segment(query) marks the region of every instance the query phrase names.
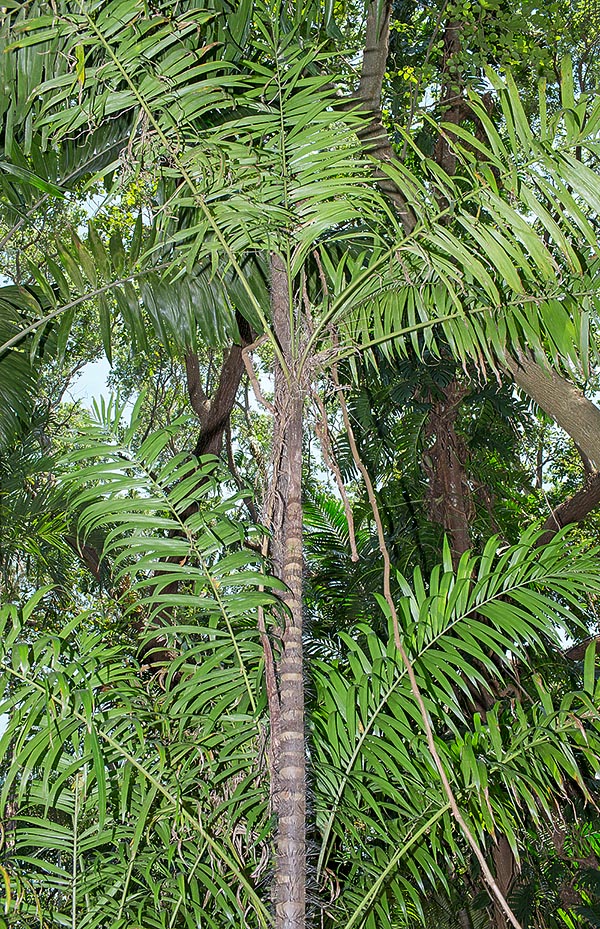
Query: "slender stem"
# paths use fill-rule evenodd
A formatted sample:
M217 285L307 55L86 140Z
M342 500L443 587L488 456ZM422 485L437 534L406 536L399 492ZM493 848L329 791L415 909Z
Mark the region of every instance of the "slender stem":
M314 390L313 398L321 419L315 424L315 430L320 441L323 455L326 464L334 475L342 501L347 522L351 557L352 562L359 562L359 557L357 546L353 512L338 462L335 457L327 417L327 412L323 401L318 392Z
M81 777L85 777L85 774L82 775L78 773L75 777L74 792L73 842L72 868L71 907L71 929L77 929L77 874L78 870L77 866L78 846L79 813L80 805L80 789Z
M277 253L271 258L271 292L274 332L287 363L286 369L275 365L275 404L274 474L271 488L273 503L271 525L274 547L274 568L286 588L282 598L286 606L281 642L281 655L278 662L280 711L278 720L275 806L278 820L274 876L274 902L277 929L304 929L306 917L306 874L307 870L306 807L305 703L303 669L303 612L302 453L304 393L294 374L294 350L293 315L290 304L288 267Z

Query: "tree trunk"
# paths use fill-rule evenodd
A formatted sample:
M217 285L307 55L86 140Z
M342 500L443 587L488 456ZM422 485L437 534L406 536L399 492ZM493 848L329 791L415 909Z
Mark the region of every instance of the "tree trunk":
M512 374L516 384L571 437L595 469L600 471L600 409L584 395L580 389L552 370L541 368L530 355L521 353L516 360L507 355L506 364Z
M498 886L506 899L508 897L515 878L516 864L512 850L505 836L500 835L493 848L492 853ZM508 923L504 911L494 898L492 925L495 929L508 929Z
M461 50L461 40L462 26L460 22L451 20L446 24L444 32L444 59L442 68L443 78L440 104L441 108L441 117L447 123L458 125L468 114L463 95L462 74L455 71L455 61ZM452 147L453 135L440 132L437 138L434 151L434 159L450 177L455 174L456 166L456 157Z
M429 415L426 433L435 440L423 455L424 467L429 480L429 489L427 497L427 507L429 519L442 527L448 535L455 568L462 555L471 545L470 526L473 515L473 506L465 468L467 453L465 442L457 433L455 427L460 405L467 391L454 379L443 391L444 397L433 404Z
M273 256L271 270L273 326L286 370L278 362L275 373L275 408L273 474L269 497L271 514L272 550L275 574L285 583L287 589L282 598L286 608L282 623L280 655L278 661L279 701L275 771L274 803L278 821L275 860L274 894L276 929L304 929L306 905L306 783L302 622L302 459L303 393L295 374L291 311L286 270L278 256Z
M369 118L367 123L359 134L364 147L376 160L385 161L395 158L395 154L386 129L382 124L381 97L388 53L392 4L391 0L370 0L367 11L365 42L360 80L356 95L362 109ZM394 182L382 171L377 173L379 186L396 209L405 231L409 233L415 228L416 220L413 210L409 206L403 193Z

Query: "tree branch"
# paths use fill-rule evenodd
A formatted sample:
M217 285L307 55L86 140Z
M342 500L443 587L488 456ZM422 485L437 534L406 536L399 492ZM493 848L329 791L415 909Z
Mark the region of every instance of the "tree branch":
M188 393L191 405L199 420L201 429L194 452L197 457L208 454L219 455L222 449L225 432L228 425L244 369L243 349L252 342L253 336L250 326L238 312L236 320L240 334L240 344L233 344L224 357L216 390L211 398L207 396L201 385L198 355L190 351L186 354L185 359Z
M517 385L548 415L568 434L593 466L594 470L600 470L600 409L584 395L580 389L551 369L545 369L536 363L531 355L521 352L517 360L507 355L505 362Z
M185 355L185 363L188 394L191 406L202 424L208 412L209 401L201 385L198 354L189 350Z
M592 510L600 504L600 473L596 472L588 478L584 486L573 495L562 503L552 512L543 525L544 533L538 540L537 545L549 543L558 530L568 525L582 521Z

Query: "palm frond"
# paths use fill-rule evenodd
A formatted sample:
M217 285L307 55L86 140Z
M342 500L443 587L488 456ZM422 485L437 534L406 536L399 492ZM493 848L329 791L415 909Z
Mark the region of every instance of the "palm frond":
M432 722L438 730L438 747L453 781L453 788L482 843L499 828L518 852L515 835L518 821L526 815L536 818L550 813L552 789L561 791L567 779L585 789L581 771L589 764L596 771L598 717L594 707L594 682L589 692L554 698L537 676L530 703L499 703L487 713L485 726L477 715L471 720L458 696L471 683L488 688L483 669L496 681L503 679L509 691L516 657L525 676L529 664L528 653L553 640L582 596L597 586L596 554L574 546L566 552L564 543L545 549L535 548L535 533L527 533L519 543L498 555L496 540L491 540L480 559L464 555L456 574L448 566L435 568L426 586L417 570L412 585L400 579L403 591L399 604L405 640ZM315 759L318 824L322 835L320 867L338 870L347 856L354 862L353 887L342 898L349 926L356 924L352 911L366 918L364 899L377 924L389 925L389 895L401 910L418 896L417 888L445 880L440 856L447 847L459 858L465 852L454 832L443 791L432 775L432 764L421 728L422 722L392 640L380 637L366 622L351 632L339 632L338 659L312 662L317 693ZM418 832L417 855L403 843ZM368 891L379 880L380 898ZM589 719L587 732L582 729L581 718ZM421 826L427 833L427 843L422 840Z
M250 530L240 521L238 493L223 494L224 485L217 480L218 462L163 455L171 433L151 435L136 449L137 409L129 426L120 425L123 408L111 402L97 410L97 421L85 429L63 464L62 488L72 495L83 533L102 532L118 580L128 583L123 606L125 618L157 637L157 627L177 656L159 677L136 660L126 642L110 644L100 616L77 612L57 635L34 633L33 617L44 609L43 590L20 611L8 605L2 609L2 711L9 721L0 743L3 765L1 806L11 821L13 848L9 874L26 888L19 904L24 919L40 907L51 924L62 924L74 906L78 921L84 926L171 925L214 924L225 913L265 926L270 918L254 873L262 873L269 855L266 840L270 826L261 757L264 747L262 656L254 617L259 606L271 606L273 586L255 552L245 546ZM164 588L177 582L178 592L167 595Z

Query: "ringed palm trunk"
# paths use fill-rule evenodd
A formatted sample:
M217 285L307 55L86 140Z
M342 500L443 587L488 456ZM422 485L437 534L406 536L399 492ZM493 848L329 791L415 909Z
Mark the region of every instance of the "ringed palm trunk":
M274 569L287 588L283 598L287 608L281 629L281 648L278 661L279 703L276 731L274 803L278 821L275 856L274 893L276 929L304 929L306 906L306 781L302 620L302 462L303 392L295 371L292 319L286 270L280 258L273 256L271 272L273 327L287 371L277 364L275 374L275 414L271 520Z

